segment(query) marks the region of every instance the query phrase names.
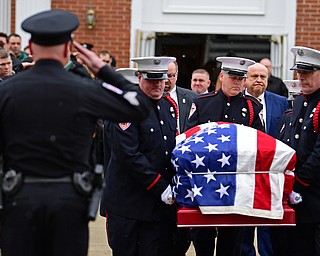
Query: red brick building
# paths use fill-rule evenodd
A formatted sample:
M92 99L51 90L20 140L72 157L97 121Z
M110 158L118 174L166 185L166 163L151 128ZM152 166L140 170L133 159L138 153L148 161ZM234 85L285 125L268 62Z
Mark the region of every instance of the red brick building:
M185 14L173 9L173 5L174 1L168 0L148 0L58 0L45 0L51 2L51 9L63 9L68 10L76 14L80 20L80 27L75 33L75 39L83 43L90 43L94 44L94 51L108 50L117 58L117 67L127 67L130 63L129 58L135 55L142 55L140 42L144 28L150 27L149 23L143 21L134 26L132 22L140 19L140 16L145 16L145 12L151 15L161 7L163 7L160 12L165 14L165 19L162 23L166 23L166 19L173 15L177 15L178 19ZM290 55L289 49L293 44L320 49L320 30L319 26L320 0L302 0L292 1L280 0L287 2L287 6L295 6L294 11L295 13L291 13L289 8L285 8L279 13L289 20L292 15L296 17L295 24L291 24L294 28L292 33L283 29L275 34L280 35L276 41L280 39L283 49L276 53L280 56L278 60L272 60L279 66L278 75L288 79L288 74L283 71L288 69L292 62ZM198 45L190 43L190 50L181 45L175 46L175 49L171 49L168 45L160 44L161 38L168 39L167 35L174 34L177 42L185 40L179 34L189 34L188 30L177 23L176 30L168 25L161 28L161 19L155 26L156 30L144 39L144 43L154 42L149 51L150 54L169 54L176 53L180 62L184 61L178 55L184 56L191 55L188 64L193 63L195 67L204 65L205 61L211 57L216 57L203 52L202 48L206 48L208 46L198 42L200 50L191 54L192 49L196 50ZM263 15L269 16L271 11L268 8L272 1L261 0L255 1L257 6L264 12L262 16L258 11L251 16L259 16L261 20L261 31L265 25ZM264 38L268 41L274 41L273 32L273 27L277 30L273 23L272 27L269 31L261 33L259 26L255 31L243 32L240 28L238 33L246 35L257 34L256 39ZM85 15L90 3L92 5L96 15L96 24L93 29L86 28ZM16 0L11 0L11 32L15 32L17 27L16 16ZM214 11L211 13L200 9L199 13L205 18L209 14L220 18L221 14ZM201 33L199 27L194 34L207 39L210 33L210 29ZM200 22L194 17L195 12L186 8L186 13L190 17L184 20L190 20L196 22ZM256 59L269 51L272 56L272 49L269 48L259 55L248 56ZM237 13L231 16L235 19L240 19L243 17ZM141 12L132 17L133 13L133 7L135 11L140 8ZM224 34L236 34L235 29L230 33L227 28ZM250 48L258 43L256 40L251 42ZM251 1L241 1L241 3L249 5ZM231 37L225 37L224 42L225 45ZM215 29L215 34L222 34L219 29ZM289 33L294 34L292 38L286 38ZM280 2L273 1L274 6ZM216 2L221 6L221 1ZM160 18L155 15L155 20ZM134 38L132 38L133 33L136 33ZM182 53L184 48L187 53ZM217 45L217 41L214 41L214 45ZM150 5L145 8L146 3ZM239 38L239 42L244 39ZM283 69L281 72L280 65Z

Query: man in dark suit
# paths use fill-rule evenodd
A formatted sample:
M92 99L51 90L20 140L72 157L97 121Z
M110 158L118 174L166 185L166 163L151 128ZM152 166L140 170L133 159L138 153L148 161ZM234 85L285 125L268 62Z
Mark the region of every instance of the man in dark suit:
M261 118L263 119L265 126L265 132L274 137L283 113L289 108L287 98L265 90L268 85L268 71L266 67L259 63L257 63L248 67L248 77L245 84L246 88L244 94L252 96L259 100L263 107L262 114ZM270 229L267 227L257 227L258 241L258 248L260 256L265 256L272 255L272 248L270 236ZM242 255L251 256L256 256L255 249L253 244L254 234L254 227L246 227L244 229L242 247Z
M193 101L198 95L192 91L181 87L175 86L178 78L178 63L175 61L168 64L168 79L165 83L165 87L164 91L168 94L168 92L170 96L174 101L178 108L178 122L177 124L179 133L183 133L186 129L186 125L189 115L190 111ZM176 236L175 253L176 256L184 256L187 251L189 247L191 242L190 237L189 228L178 228Z
M186 125L187 121L193 101L193 99L197 97L198 95L192 91L181 87L176 86L176 84L178 77L178 64L176 61L171 63L168 66L168 79L165 84L165 90L163 90L167 93L170 93L170 97L172 97L176 103L178 107L179 112L178 121L178 129L180 133L184 132L186 129Z
M96 123L99 118L117 122L126 121L140 121L147 116L151 105L145 96L131 83L108 67L93 53L74 43L86 63L105 82L86 79L68 72L64 68L70 55L71 34L79 25L79 20L74 14L61 10L51 10L33 15L22 23L22 29L31 34L30 46L36 63L34 68L22 72L3 82L0 88L0 110L1 114L0 131L0 152L3 157L3 167L2 190L5 194L4 201L4 208L1 215L1 250L3 255L41 255L62 256L71 255L86 256L88 248L88 216L90 195L95 184L89 182L94 169L93 148Z
M274 93L285 97L287 98L288 96L288 90L285 85L283 81L279 78L272 75L272 64L269 58L264 58L260 60L260 63L264 65L267 68L268 72L268 85L266 90Z

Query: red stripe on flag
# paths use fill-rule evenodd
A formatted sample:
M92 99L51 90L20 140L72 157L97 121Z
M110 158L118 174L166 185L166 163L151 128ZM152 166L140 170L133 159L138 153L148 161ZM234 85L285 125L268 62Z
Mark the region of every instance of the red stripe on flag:
M286 170L291 170L291 171L295 169L295 167L297 160L296 154L294 154L291 159L287 166L286 167L285 171Z
M256 168L255 172L269 171L273 160L275 155L276 144L276 140L266 134L259 131L257 133L257 145ZM255 183L254 200L253 207L256 209L271 210L271 187L269 173L259 174L255 174ZM274 150L270 150L271 147Z
M188 130L183 133L186 135L186 139L187 138L191 136L197 132L201 130L200 126L198 126L200 125L196 126L192 128L191 128Z

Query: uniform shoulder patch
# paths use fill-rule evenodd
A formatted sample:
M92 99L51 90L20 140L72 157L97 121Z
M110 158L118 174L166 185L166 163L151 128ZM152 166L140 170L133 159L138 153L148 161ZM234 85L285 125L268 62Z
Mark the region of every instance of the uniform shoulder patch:
M119 127L124 131L130 127L131 123L127 123L129 122L125 123L119 123Z

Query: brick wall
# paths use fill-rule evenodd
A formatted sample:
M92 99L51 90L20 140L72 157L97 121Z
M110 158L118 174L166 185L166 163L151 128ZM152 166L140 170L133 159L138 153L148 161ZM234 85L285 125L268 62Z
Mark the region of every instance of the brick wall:
M102 50L108 50L117 58L117 67L125 67L129 66L130 36L131 8L131 0L52 0L52 9L66 9L78 15L80 22L80 26L75 35L76 40L85 43L90 43L94 44L93 50L97 53ZM297 13L296 36L296 45L300 45L315 48L320 50L320 0L297 0ZM95 28L91 30L86 27L84 16L88 6L89 2L93 4L97 17ZM11 27L11 32L15 31L14 23L15 17L15 0L12 0Z
M320 0L297 0L297 12L296 35L296 45L309 47L314 48L320 50L320 29L319 25L320 21Z
M15 16L16 2L15 0L11 0L11 26L10 28L12 33L15 33Z
M52 9L62 9L70 11L77 15L80 21L80 25L75 34L75 39L81 43L90 43L94 45L93 50L97 53L102 50L108 50L117 59L117 68L122 67L129 67L130 51L130 33L131 11L131 0L56 0L52 0ZM96 14L96 26L92 29L87 29L85 22L85 14L89 3L92 3L94 9Z

